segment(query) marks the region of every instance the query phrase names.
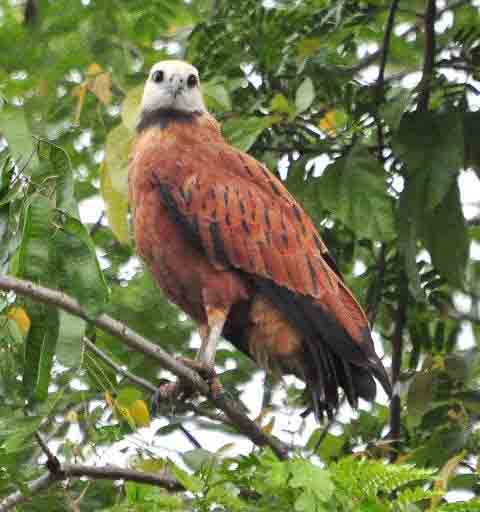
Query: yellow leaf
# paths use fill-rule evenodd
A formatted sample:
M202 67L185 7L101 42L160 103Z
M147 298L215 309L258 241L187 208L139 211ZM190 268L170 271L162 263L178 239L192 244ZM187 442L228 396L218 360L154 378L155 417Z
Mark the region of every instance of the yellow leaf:
M298 59L302 60L318 52L321 47L321 40L318 38L306 38L299 43L297 47Z
M28 333L31 325L31 321L27 313L24 308L18 307L12 307L8 310L7 317L16 323L19 329L24 336Z
M144 400L138 399L133 402L128 409L130 414L134 421L137 427L144 427L149 425L150 421L149 410Z
M66 414L65 419L70 423L78 423L78 413L74 411L70 411Z
M80 122L80 118L84 103L87 90L86 83L81 85L77 86L72 90L72 95L78 97L77 107L76 107L74 119L74 124L79 126Z
M217 450L216 453L217 454L219 455L224 454L235 447L236 446L235 443L228 443L224 445Z
M134 419L131 414L129 408L122 406L119 405L117 401L115 402L116 408L116 409L120 414L127 422L132 430L135 430L136 427Z
M50 91L50 86L48 81L44 79L38 81L38 92L40 96L48 96L48 95Z
M140 106L141 100L143 93L143 84L130 90L127 94L122 104L122 120L124 125L132 132L134 132L136 127L140 111Z
M107 104L111 102L112 95L111 88L111 78L109 73L103 70L101 66L93 62L89 67L87 71L87 79L85 83L87 87L102 103Z
M127 217L128 211L128 167L129 149L131 141L131 133L122 123L109 132L106 140L105 159L101 167L101 193L106 206L107 217L112 231L120 242L125 244L129 244L129 229Z
M105 400L111 409L114 409L115 407L115 402L112 396L109 392L105 392Z
M435 482L434 486L434 490L440 493L436 496L432 497L429 510L434 511L439 503L442 497L446 492L448 488L448 483L450 479L454 474L457 468L464 458L465 456L465 451L462 451L461 453L449 459L445 464L441 470Z
M97 63L93 63L88 67L87 72L87 76L92 77L93 77L103 72L103 68L98 64Z
M336 111L334 110L329 110L320 121L319 124L319 128L326 133L334 135L336 131Z

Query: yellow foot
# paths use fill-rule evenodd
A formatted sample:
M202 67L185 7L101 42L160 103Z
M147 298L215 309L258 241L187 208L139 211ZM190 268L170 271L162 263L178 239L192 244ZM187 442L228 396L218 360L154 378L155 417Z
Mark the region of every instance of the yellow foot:
M201 361L184 358L179 358L180 362L199 373L202 378L206 381L210 388L211 395L215 399L219 397L223 391L223 388L214 368Z

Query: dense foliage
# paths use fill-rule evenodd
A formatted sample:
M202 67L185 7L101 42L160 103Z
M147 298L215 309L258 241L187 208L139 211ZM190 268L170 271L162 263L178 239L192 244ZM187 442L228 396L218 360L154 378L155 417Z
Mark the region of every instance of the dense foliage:
M223 423L210 403L198 397L189 405L164 406L157 414L154 442L142 427L150 425L149 395L83 345L84 336L122 367L156 385L164 374L152 359L135 352L88 321L13 293L0 292L0 495L7 496L46 471L34 433L39 429L63 462L117 462L127 467L173 475L187 493L131 482L116 486L108 480L80 481L52 485L19 506L18 510L271 510L322 511L479 510L480 394L480 142L480 6L478 1L426 0L391 2L384 0L160 0L144 1L0 0L0 273L34 281L76 297L91 319L105 311L173 354L192 355L194 324L164 299L134 255L128 220L127 163L143 82L150 66L163 58L185 58L199 67L208 107L223 124L224 136L280 174L314 219L346 279L367 310L401 400L384 401L355 413L345 407L334 421L312 429L312 419L302 420L301 386L296 382L273 383L266 377L260 410L250 410L264 430L292 445L292 459L278 462L271 452L245 447L231 425ZM247 358L222 343L217 360L223 384L233 397L250 388L247 399L259 394L257 369ZM208 444L217 436L230 441L218 453Z

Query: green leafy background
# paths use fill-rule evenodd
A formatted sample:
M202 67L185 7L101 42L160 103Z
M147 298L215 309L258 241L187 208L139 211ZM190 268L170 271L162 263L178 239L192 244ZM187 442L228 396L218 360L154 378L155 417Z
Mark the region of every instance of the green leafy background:
M222 124L225 138L253 155L282 177L313 218L347 282L375 320L375 337L387 368L392 362L392 346L402 307L407 317L401 331L401 441L396 447L388 440L389 412L385 396L353 413L346 405L329 425L315 425L312 418L302 419L301 386L292 378L275 384L226 342L220 345L217 361L223 384L230 395L239 396L263 428L291 444L296 457L287 462L277 462L270 452L256 450L216 419L210 403L195 398L193 405L163 406L147 430L149 397L107 366L81 343L85 335L119 364L156 385L167 375L159 366L83 320L12 294L0 293L0 496L9 494L43 471L33 433L40 427L64 461L94 463L105 459L150 471L169 471L190 493L172 493L139 484L77 481L64 488L56 485L23 505L18 510L272 510L320 511L329 510L480 510L478 469L480 397L479 379L480 223L480 16L478 2L436 2L443 15L436 26L437 51L428 112L416 109L425 48L424 1L399 2L382 90L377 85L378 64L390 3L382 0L237 0L160 0L144 1L0 0L0 272L63 290L79 300L91 318L106 311L175 355L192 356L197 339L193 323L164 298L135 255L129 224L127 188L128 160L143 83L152 64L164 58L185 58L199 68L207 106ZM192 431L201 447L193 448L181 429ZM383 464L396 449L396 464Z

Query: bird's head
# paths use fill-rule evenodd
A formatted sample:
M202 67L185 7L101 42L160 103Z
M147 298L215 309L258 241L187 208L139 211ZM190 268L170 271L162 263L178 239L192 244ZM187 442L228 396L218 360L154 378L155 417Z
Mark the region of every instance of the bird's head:
M202 113L206 111L200 87L199 74L197 69L187 62L176 60L166 60L156 63L151 69L145 87L141 107L144 112L162 109L174 110L183 113Z

